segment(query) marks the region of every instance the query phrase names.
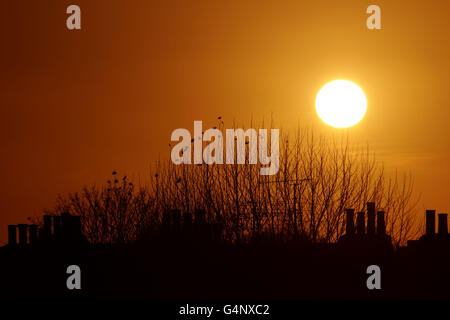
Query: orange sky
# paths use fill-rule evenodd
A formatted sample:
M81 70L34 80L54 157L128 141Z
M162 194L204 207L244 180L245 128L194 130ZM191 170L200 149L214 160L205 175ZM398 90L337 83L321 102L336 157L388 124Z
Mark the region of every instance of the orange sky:
M168 157L171 153L168 144L172 130L182 127L192 130L193 120L203 120L205 126L213 126L219 114L229 123L272 117L285 128L295 127L298 122L327 133L337 131L317 119L314 106L315 95L322 85L334 79L348 79L360 85L368 97L368 111L362 122L348 130L351 136L370 145L389 170L412 173L423 197L417 209L432 208L446 212L450 207L449 139L450 135L449 117L450 31L448 25L449 1L298 1L219 1L137 0L127 1L47 0L33 1L1 0L0 5L0 98L1 162L0 243L6 242L6 225L26 222L26 217L40 215L44 207L51 207L58 193L76 191L86 184L103 183L114 169L133 177L145 177L157 156ZM68 31L65 26L66 6L77 3L82 9L82 31ZM381 6L382 30L367 30L365 10L370 3Z

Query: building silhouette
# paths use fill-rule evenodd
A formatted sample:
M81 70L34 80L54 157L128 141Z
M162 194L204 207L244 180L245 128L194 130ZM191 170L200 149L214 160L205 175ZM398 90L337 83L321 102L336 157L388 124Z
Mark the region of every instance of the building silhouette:
M87 244L87 239L83 234L81 228L81 216L70 215L69 213L62 213L60 216L56 215L43 215L43 226L39 228L39 226L35 224L28 224L8 225L8 247L19 247L58 244L62 244L66 245L71 244L76 245Z
M190 213L178 209L168 210L163 213L159 229L150 229L143 232L139 240L133 243L101 244L89 243L82 232L81 217L65 213L60 216L44 215L42 225L22 224L8 226L8 244L0 248L0 284L0 298L125 298L154 299L250 299L415 299L450 299L450 281L450 242L446 214L438 214L436 232L436 211L426 210L426 233L417 240L410 240L406 246L394 250L390 236L386 231L386 213L376 209L376 203L368 202L365 212L356 212L352 209L345 209L345 234L334 244L315 244L302 240L279 242L268 239L236 244L223 239L224 223L219 220L207 221L205 209L197 209ZM75 264L81 267L82 273L82 290L68 290L66 286L66 267ZM368 290L365 282L368 276L366 270L369 265L378 265L382 271L382 290Z

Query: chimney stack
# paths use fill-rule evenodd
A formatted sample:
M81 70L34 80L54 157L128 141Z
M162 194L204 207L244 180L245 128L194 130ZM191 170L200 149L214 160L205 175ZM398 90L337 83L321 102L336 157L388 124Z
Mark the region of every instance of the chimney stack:
M357 215L357 222L356 233L359 235L364 235L365 233L365 213L363 212L358 212Z
M75 236L81 235L81 216L74 215L71 217L73 230Z
M373 202L367 202L367 212L368 216L367 225L367 234L370 235L374 235L375 233L375 203Z
M15 225L8 225L8 244L11 245L16 245L17 243L17 226Z
M426 235L431 235L435 234L435 210L426 210Z
M52 232L52 216L50 215L44 215L43 217L44 221L43 232L44 232L46 237L47 237L51 236Z
M53 216L53 232L55 235L59 233L61 228L61 216Z
M355 231L354 220L354 209L347 209L345 210L346 214L346 234L349 235L354 235Z
M38 232L38 226L35 224L31 224L33 225L29 225L29 243L32 244L36 242L37 242Z
M386 234L385 217L385 212L383 211L378 211L377 214L377 233L378 235L382 235Z
M438 231L439 235L447 235L448 233L447 218L447 214L443 213L439 214L438 215Z
M19 245L26 245L27 243L27 237L28 225L26 224L18 224L19 236Z

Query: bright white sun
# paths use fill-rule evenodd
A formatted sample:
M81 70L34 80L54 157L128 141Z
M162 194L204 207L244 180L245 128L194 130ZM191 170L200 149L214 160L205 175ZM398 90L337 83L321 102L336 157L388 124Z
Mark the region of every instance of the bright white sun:
M326 123L331 126L339 128L343 128L352 126L359 122L365 115L367 107L367 102L366 97L362 89L353 82L345 80L335 80L324 85L317 94L316 101L316 110L320 118Z

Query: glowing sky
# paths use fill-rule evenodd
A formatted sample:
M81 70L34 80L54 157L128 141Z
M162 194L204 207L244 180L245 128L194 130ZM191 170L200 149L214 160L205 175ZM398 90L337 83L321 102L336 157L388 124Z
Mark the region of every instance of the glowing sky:
M0 71L0 124L2 153L0 171L0 244L6 241L6 225L26 222L26 217L40 215L44 207L51 207L57 194L80 190L83 185L104 182L113 170L144 179L157 156L170 157L168 142L174 128L191 128L194 120L203 120L206 126L215 126L218 114L228 123L274 117L275 121L287 128L302 124L326 133L337 130L326 125L317 117L314 104L317 91L326 83L335 79L347 79L359 84L367 96L368 110L361 123L347 130L359 141L369 144L390 171L411 172L416 180L416 190L423 194L418 209L433 208L444 212L450 209L449 124L450 29L448 24L449 1L374 1L382 10L382 30L367 30L366 23L368 1L197 1L157 1L55 0L27 1L1 0L0 5ZM65 27L65 8L75 2L82 9L82 31L68 31Z

